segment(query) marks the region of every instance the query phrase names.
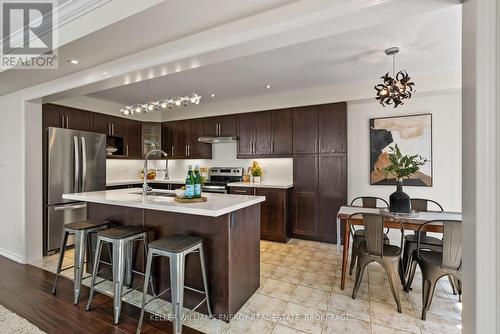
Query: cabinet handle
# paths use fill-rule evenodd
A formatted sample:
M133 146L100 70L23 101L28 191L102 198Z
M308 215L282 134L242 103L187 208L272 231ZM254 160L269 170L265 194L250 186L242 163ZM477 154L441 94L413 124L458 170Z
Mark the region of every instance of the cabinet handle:
M108 135L111 135L111 127L109 122L108 125Z
M127 143L126 148L126 156L130 155L129 154L129 146Z
M188 156L190 156L190 145L188 145Z
M185 147L185 156L187 156L187 144Z
M218 127L219 125L217 122L215 125L216 131L216 135L219 135L219 131Z
M65 123L64 120L64 116L61 116L61 127L64 128L65 127L64 124Z
M245 193L245 194L249 192L245 190L240 190L236 189L232 191L235 193Z
M274 140L272 140L271 145L271 153L274 154Z
M221 133L221 125L222 124L218 123L218 134L220 137Z
M66 128L69 128L69 116L66 116Z
M112 128L112 135L114 135L114 123L111 124Z
M174 147L172 144L171 149L171 155L173 158L174 154Z

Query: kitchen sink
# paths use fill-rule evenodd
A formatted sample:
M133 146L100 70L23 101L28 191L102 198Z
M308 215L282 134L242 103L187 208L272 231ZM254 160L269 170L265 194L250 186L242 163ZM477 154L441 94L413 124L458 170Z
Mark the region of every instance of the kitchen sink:
M176 194L174 193L167 193L163 192L151 191L152 192L148 192L146 196L150 196L167 197L172 197L172 198L176 196ZM129 194L141 195L144 193L141 191L135 191L137 192L132 192Z

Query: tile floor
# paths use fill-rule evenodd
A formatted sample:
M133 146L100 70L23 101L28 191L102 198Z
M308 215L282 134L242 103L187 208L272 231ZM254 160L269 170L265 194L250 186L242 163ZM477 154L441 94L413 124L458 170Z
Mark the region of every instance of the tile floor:
M379 264L370 264L365 274L356 300L351 299L353 277L348 277L345 291L340 290L341 254L337 252L336 245L293 239L286 244L261 241L261 286L236 315L234 319L228 324L219 320L210 320L195 312L191 316L184 324L206 333L250 333L263 334L267 333L280 334L305 333L369 333L373 334L408 333L461 333L461 305L458 301L458 297L453 295L447 279L440 280L426 321L420 321L421 305L421 276L418 272L411 293L400 292L403 312L398 313L390 291L386 276ZM168 316L170 312L170 302L158 301L147 306L150 310ZM54 272L57 264L57 255L45 258L35 265L47 270ZM142 294L135 291L124 296L124 301L139 306ZM98 286L101 292L112 295L111 282L107 282ZM64 265L71 265L73 260L71 252L67 252ZM66 275L72 277L72 270L67 270ZM88 286L89 278L83 282Z

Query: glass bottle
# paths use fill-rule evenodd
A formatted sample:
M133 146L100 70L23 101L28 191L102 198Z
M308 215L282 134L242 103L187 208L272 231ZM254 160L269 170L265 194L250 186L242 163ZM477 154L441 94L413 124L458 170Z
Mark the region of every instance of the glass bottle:
M201 177L199 167L198 165L195 165L194 174L194 197L196 198L200 198L202 190L201 189Z
M188 172L186 177L185 188L185 198L190 199L194 198L195 194L195 182L192 169L192 165L189 165L188 168Z

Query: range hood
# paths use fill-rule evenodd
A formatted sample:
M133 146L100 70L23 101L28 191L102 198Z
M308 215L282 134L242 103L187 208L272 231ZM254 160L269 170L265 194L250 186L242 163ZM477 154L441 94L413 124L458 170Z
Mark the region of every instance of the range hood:
M237 142L239 138L236 136L202 136L204 137L199 137L198 140L199 142L208 143L232 143Z

